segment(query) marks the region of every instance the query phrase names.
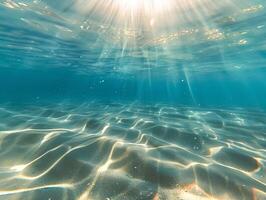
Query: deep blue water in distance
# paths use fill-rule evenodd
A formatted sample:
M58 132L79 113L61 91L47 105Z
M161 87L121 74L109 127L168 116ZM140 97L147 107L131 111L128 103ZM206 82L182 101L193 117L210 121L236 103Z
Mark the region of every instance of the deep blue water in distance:
M266 26L266 2L262 0L222 0L218 2L207 0L166 0L162 1L154 0L63 0L0 0L0 200L125 200L181 200L266 200L266 194Z
M76 75L72 70L50 69L38 69L34 70L12 69L3 68L1 75L1 101L13 101L17 103L36 103L44 101L63 100L73 101L81 103L91 100L116 101L123 101L145 103L151 104L162 103L173 105L184 105L200 107L241 107L263 109L266 107L266 97L265 93L266 83L264 74L266 73L264 69L246 71L246 73L240 72L223 72L208 74L201 74L195 77L193 76L189 87L185 77L180 71L179 77L175 80L169 80L164 76L157 75L150 80L144 75L138 75L126 77L103 75Z

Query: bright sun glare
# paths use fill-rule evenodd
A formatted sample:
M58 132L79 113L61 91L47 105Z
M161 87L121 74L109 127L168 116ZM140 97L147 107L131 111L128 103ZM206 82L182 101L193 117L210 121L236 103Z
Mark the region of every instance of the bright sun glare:
M115 0L115 4L119 7L119 9L126 11L137 12L156 12L165 10L170 8L174 5L173 0Z
M213 4L210 0L75 0L75 8L77 13L85 16L89 15L98 22L106 25L111 27L118 26L123 26L128 29L137 29L143 27L153 27L154 30L163 26L167 26L172 27L171 25L176 24L180 22L180 24L186 21L191 21L195 19L200 20L204 20L203 18L213 12L214 9L217 3Z

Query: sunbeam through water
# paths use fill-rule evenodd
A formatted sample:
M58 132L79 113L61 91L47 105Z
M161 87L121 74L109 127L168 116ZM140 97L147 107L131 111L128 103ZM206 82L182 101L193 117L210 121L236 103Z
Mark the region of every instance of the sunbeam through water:
M266 200L266 194L266 40L266 0L63 0L0 0L0 200Z

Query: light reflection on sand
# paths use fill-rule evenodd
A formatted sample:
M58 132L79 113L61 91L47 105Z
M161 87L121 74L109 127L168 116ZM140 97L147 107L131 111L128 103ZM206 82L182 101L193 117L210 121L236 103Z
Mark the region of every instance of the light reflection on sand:
M266 158L265 154L266 140L266 114L261 111L249 111L238 108L229 110L213 109L201 109L185 107L169 107L162 105L151 106L92 103L78 107L64 103L46 106L20 106L2 105L0 111L0 199L148 199L154 200L161 199L182 199L187 200L200 199L254 199L261 200L266 198L266 181L265 172Z

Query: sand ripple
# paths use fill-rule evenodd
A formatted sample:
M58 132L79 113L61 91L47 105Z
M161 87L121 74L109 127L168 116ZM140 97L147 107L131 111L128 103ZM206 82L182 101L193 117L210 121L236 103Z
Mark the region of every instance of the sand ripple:
M170 199L181 199L185 200L202 199L254 199L261 200L266 199L266 124L266 113L259 111L248 111L240 108L228 110L214 109L200 109L185 107L166 107L162 105L150 106L92 103L78 106L61 104L45 106L25 106L1 105L0 113L0 199L48 199L52 200L63 199L76 199L80 200L91 199L143 199L147 200Z

